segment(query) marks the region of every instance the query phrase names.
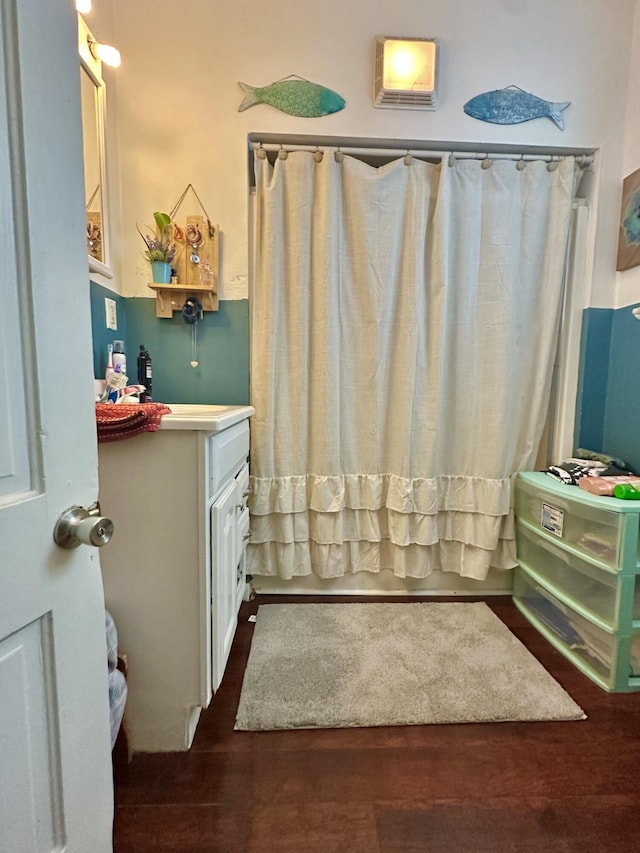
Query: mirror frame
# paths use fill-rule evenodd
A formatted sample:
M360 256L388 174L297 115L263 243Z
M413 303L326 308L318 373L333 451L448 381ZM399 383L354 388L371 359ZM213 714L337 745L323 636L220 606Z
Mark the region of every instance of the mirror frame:
M106 145L106 85L102 75L102 63L92 55L89 49L89 38L95 40L82 16L78 14L78 49L80 61L80 72L84 71L95 88L96 126L98 145L97 155L99 162L100 190L102 221L101 225L103 262L88 254L89 271L100 274L108 278L114 278L110 255L110 239Z

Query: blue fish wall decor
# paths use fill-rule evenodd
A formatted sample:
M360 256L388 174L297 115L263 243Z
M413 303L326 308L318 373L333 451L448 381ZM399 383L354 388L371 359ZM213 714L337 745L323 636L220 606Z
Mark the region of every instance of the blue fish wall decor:
M564 130L564 121L562 115L562 111L569 107L571 102L553 102L547 101L527 92L516 86L510 86L503 89L490 91L477 95L466 103L463 108L465 113L474 118L487 122L499 124L516 124L542 117L548 117L555 123L560 130Z
M318 117L337 112L343 109L345 105L345 100L335 92L323 86L311 82L302 78L292 77L277 81L265 87L256 87L240 82L239 85L246 94L239 107L238 111L243 111L257 104L264 103L288 114L300 117Z

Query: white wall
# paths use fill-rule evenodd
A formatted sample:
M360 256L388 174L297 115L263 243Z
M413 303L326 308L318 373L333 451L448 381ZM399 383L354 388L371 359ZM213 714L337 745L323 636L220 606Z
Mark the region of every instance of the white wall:
M638 107L638 91L637 82L640 78L640 5L637 5L632 40L631 64L628 77L629 81L624 138L623 161L622 177L626 176L640 168L640 111ZM615 307L622 307L640 301L640 265L616 274L616 290ZM620 197L622 187L620 183L619 192Z
M108 79L116 82L122 209L120 288L125 295L148 295L148 269L135 225L152 223L153 210L171 208L189 181L195 186L211 218L221 229L222 298L242 298L247 296L247 133L252 132L433 140L601 148L598 227L590 304L607 307L614 304L618 212L623 165L634 157L622 144L629 70L636 0L485 0L480 4L462 0L414 0L308 3L192 0L188 5L169 0L94 0L97 15L106 5L113 13L113 38L123 55L122 67ZM437 36L441 41L441 106L437 112L378 110L371 105L373 41L375 34ZM238 114L242 94L237 81L264 86L293 73L329 87L344 95L348 105L340 113L316 119L295 118L262 104ZM547 100L571 100L563 133L547 118L516 125L498 126L477 121L463 114L463 102L482 91L516 84ZM183 212L198 213L194 203Z

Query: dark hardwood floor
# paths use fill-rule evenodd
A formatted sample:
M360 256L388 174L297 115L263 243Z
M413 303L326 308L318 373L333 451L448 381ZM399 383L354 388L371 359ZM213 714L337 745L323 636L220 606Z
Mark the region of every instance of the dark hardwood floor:
M242 605L240 621L224 682L200 722L192 749L187 753L135 755L130 765L116 763L115 853L154 851L246 853L480 853L623 853L640 850L640 694L608 694L584 677L531 628L506 596L487 600L489 605L589 715L587 721L448 725L249 733L232 730L253 628L246 618L262 603L314 601L374 601L370 598L293 598L267 596Z

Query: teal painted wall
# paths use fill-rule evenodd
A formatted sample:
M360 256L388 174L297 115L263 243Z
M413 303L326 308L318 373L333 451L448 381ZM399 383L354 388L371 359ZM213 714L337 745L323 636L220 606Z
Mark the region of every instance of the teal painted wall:
M126 340L126 317L125 298L93 282L90 282L90 295L93 348L94 378L104 378L107 360L107 345L115 340ZM118 327L117 332L106 328L105 299L108 297L116 302L117 323Z
M622 457L631 467L640 472L640 369L640 323L632 314L633 305L618 309L585 309L583 319L581 363L576 418L576 445Z
M128 374L133 384L137 377L137 356L141 343L149 350L153 365L153 399L157 402L227 404L247 404L249 400L249 321L248 300L228 300L219 302L219 312L206 312L197 327L197 367L192 369L192 330L177 312L172 319L157 318L155 314L155 300L147 298L123 298L91 282L91 308L94 355L94 375L99 378L104 376L106 365L106 346L115 339L124 339L128 363ZM116 299L118 315L118 332L106 329L104 296Z
M192 369L192 329L176 311L172 320L155 317L155 300L144 298L128 298L126 302L127 322L127 352L137 358L140 344L144 345L151 355L153 366L153 400L158 401L180 403L245 404L249 403L249 323L248 300L220 300L218 312L205 312L204 317L197 325L197 353L198 367Z
M606 402L604 414L603 445L611 450L606 451L620 456L640 473L640 323L632 314L633 305L612 311L611 342L609 357Z
M611 340L613 309L600 309L588 308L583 313L580 366L576 412L576 420L575 443L577 447L603 452L604 442L603 437Z

